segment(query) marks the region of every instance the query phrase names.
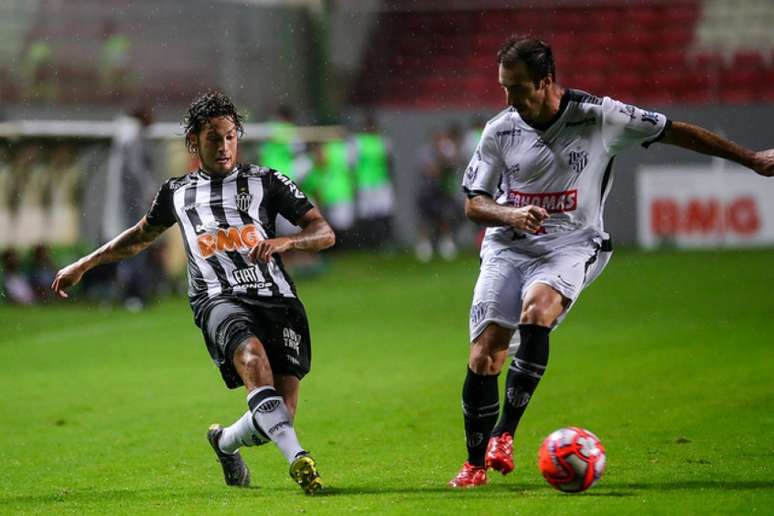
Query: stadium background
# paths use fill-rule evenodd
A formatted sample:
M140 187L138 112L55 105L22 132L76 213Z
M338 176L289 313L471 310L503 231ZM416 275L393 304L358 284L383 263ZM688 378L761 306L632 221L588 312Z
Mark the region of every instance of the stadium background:
M250 118L242 159L254 162L278 105L292 105L307 141L328 140L359 130L371 112L393 149L394 233L398 250L413 248L420 221L415 197L421 186L419 149L452 123L464 129L504 108L496 80L495 50L510 33L536 34L554 45L559 84L609 96L713 129L754 150L773 147L774 92L774 3L768 0L623 1L619 0L476 1L163 0L6 0L0 10L0 249L16 248L27 260L35 243L52 245L55 258L67 258L104 240L110 154L123 115L141 107L151 110L155 187L167 176L178 175L188 165L178 120L196 93L211 87L223 89ZM605 393L623 389L614 402L644 404L648 410L621 423L613 416L621 409L588 385L579 389L611 419L593 419L619 454L617 473L595 502L567 502L572 513L636 511L628 492L648 500L648 512L701 511L705 491L734 511L770 506L771 498L771 327L772 186L752 176L740 181L715 160L667 146L626 152L615 160L615 184L606 209L606 226L624 250L557 335L559 342L578 345L552 357L558 371L582 367ZM502 489L464 501L434 491L458 465L460 440L458 415L459 365L464 362L466 307L476 272L475 227L463 224L457 237L462 252L456 260L419 265L410 252L384 256L358 251L333 257L328 274L300 282L319 343L336 340L341 347L335 357L322 351L308 392L321 392L340 380L340 394L362 409L361 426L380 433L368 437L340 423L355 417L310 394L308 419L352 435L344 450L358 457L358 445L400 447L402 437L383 413L400 410L386 393L401 383L394 397L406 399L427 388L444 394L417 412L433 419L439 405L445 413L435 424L417 423L416 434L443 435L442 463L428 473L386 452L382 461L396 460L408 480L388 476L365 487L333 470L334 484L360 486L340 491L349 505L316 506L322 512L355 509L385 511L382 487L396 481L391 500L397 512L428 511L428 502L444 513L464 506L481 513ZM190 415L158 392L178 381L194 390L199 379L217 391L206 358L189 350L198 337L179 295L138 316L76 304L23 308L0 302L0 324L7 329L0 345L4 373L2 418L9 426L12 444L1 453L5 464L3 499L22 513L53 509L64 500L69 510L130 510L134 502L147 511L216 510L225 499L206 478L171 477L167 500L142 492L148 485L131 486L149 453L128 451L131 471L122 474L97 466L80 480L78 451L89 445L77 433L41 444L25 437L29 404L39 404L39 435L71 424L70 415L42 399L36 388L52 380L64 384L59 404L79 413L83 404L76 384L90 386L93 399L128 396L119 386L103 387L103 373L88 368L101 357L121 380L142 391L146 405L131 405L140 413L158 408ZM371 349L374 361L396 367L364 389L373 405L346 393L348 376L339 367L368 368L361 346L407 338L389 330L392 319L426 339L454 345L429 352L422 340L394 344L400 359ZM642 169L703 174L697 194L653 174L649 202L674 194L680 213L666 213L668 230L647 241L641 227L658 226L652 204L643 204ZM524 431L534 445L555 424L554 409L573 415L564 425L589 417L585 410L566 404L564 388L579 388L555 375L542 392L554 405L533 408ZM754 202L757 225L753 234L730 235L730 188ZM516 487L537 505L507 505L517 511L559 510L534 471ZM202 449L194 446L205 414L188 424L175 420L185 434L180 471L200 467ZM344 458L326 437L312 442L331 466L369 471L357 458ZM169 339L165 358L191 353L181 367L142 366L158 338ZM133 446L138 444L86 408L81 416L102 428L98 438ZM631 352L648 352L646 372L627 368L629 353L613 350L609 364L599 357L623 341ZM692 442L711 445L687 458L676 452L650 453L664 442ZM724 399L740 419L689 426L696 413L722 414ZM62 144L74 148L77 166L62 174L51 164ZM713 427L746 441L727 451L712 443ZM52 342L89 355L85 366L76 358L50 355ZM412 352L424 363L435 363L437 374L423 384L415 378L429 373L410 364ZM686 415L691 440L663 429ZM627 441L639 421L650 456ZM30 486L38 480L30 466L52 468L63 479L42 475L38 495ZM373 312L357 324L340 313L370 306ZM241 406L226 394L219 398L225 420ZM198 490L212 498L181 502L177 494ZM680 478L673 465L709 465ZM726 347L744 349L749 365L739 365ZM655 396L642 395L653 374L661 387ZM132 496L99 482L122 479ZM598 344L583 340L603 326L608 330ZM153 430L132 422L134 430L155 441ZM146 369L145 375L120 369L123 362ZM41 190L65 192L65 199L42 197ZM36 456L26 459L17 450L35 445ZM75 454L52 462L62 445ZM412 499L410 481L426 482ZM519 452L521 462L532 461L532 449ZM249 496L225 500L249 507ZM426 450L430 445L418 435L413 445ZM678 384L685 401L664 386ZM666 414L653 398L672 402ZM214 402L202 394L195 410ZM104 336L118 339L104 353ZM659 248L658 254L637 249L646 244ZM27 371L41 356L40 373ZM638 460L647 461L652 471L642 473ZM148 465L167 467L155 455ZM360 488L375 499L356 498ZM675 252L673 247L706 249Z

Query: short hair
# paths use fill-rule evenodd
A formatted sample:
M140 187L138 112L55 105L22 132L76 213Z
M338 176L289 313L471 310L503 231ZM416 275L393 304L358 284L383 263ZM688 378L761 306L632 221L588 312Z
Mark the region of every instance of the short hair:
M244 114L238 112L230 98L221 92L216 90L210 90L194 100L188 109L183 119L183 124L185 131L185 141L187 149L193 154L195 151L195 147L191 142L189 136L192 134L198 134L210 118L225 116L231 118L236 127L239 136L241 137L243 133L243 122L245 118Z
M497 52L497 63L507 68L513 66L519 62L524 63L528 73L534 84L537 85L541 80L550 75L555 79L556 75L554 58L552 50L549 44L540 40L526 37L516 36L512 36L508 40Z

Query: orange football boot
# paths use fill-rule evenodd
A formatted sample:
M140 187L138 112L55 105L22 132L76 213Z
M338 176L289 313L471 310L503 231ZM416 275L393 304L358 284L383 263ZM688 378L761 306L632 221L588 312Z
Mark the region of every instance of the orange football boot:
M488 443L485 458L485 466L506 475L514 470L513 451L513 438L511 434L505 432L498 436L492 436Z
M453 479L449 481L448 486L455 488L471 488L487 484L487 475L485 467L476 466L466 461L457 475Z

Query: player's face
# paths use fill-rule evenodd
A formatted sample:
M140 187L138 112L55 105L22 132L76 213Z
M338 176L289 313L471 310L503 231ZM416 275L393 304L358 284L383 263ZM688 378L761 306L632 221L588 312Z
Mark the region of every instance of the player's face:
M228 175L236 167L238 135L237 129L233 121L229 116L211 117L196 136L198 152L203 168L213 175Z
M506 67L501 64L498 69L499 82L505 91L508 105L513 106L524 120L528 122L536 120L542 111L546 98L546 93L549 81L548 79L541 80L537 86L529 76L526 66L519 62L514 65Z

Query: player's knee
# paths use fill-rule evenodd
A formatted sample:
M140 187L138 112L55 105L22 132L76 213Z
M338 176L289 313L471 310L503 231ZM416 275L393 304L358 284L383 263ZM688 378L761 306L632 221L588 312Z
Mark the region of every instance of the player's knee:
M262 370L269 366L266 355L262 345L258 340L254 338L248 339L237 348L234 358L245 370Z
M520 321L521 324L526 324L537 325L546 327L550 327L553 323L556 316L556 310L552 307L536 302L533 302L526 304L522 310Z
M495 345L491 342L486 340L479 340L474 342L471 346L469 357L469 366L474 373L479 374L497 374L501 369L505 360L507 344L505 348Z

